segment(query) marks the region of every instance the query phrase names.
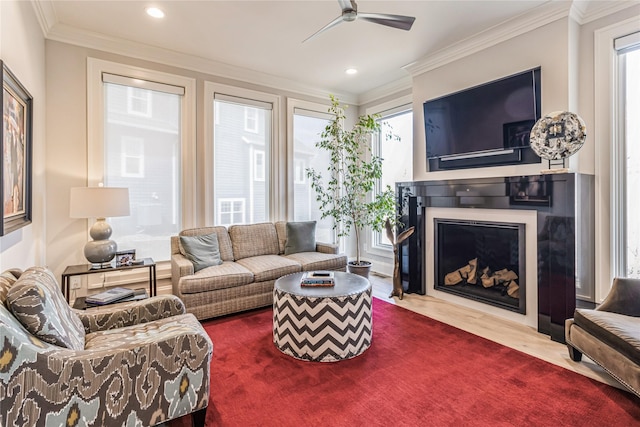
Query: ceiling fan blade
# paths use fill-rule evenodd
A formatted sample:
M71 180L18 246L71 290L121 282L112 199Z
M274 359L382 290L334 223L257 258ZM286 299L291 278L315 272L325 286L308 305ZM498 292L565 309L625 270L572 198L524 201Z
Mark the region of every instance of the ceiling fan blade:
M310 40L318 35L323 32L331 28L332 28L341 23L344 22L342 16L340 16L336 18L331 22L310 36L304 40L303 40L302 44Z
M352 9L357 11L357 5L356 5L354 0L338 0L340 6L342 10L348 9Z
M406 16L398 15L384 14L372 13L358 13L358 18L366 21L383 25L399 29L406 30L406 31L410 30L415 20L415 17Z

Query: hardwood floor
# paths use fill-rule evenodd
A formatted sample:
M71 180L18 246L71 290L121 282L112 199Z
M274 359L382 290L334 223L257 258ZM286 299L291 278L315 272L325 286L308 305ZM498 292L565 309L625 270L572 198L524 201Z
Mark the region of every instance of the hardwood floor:
M369 277L372 284L374 297L391 304L395 304L402 307L514 349L610 385L625 390L619 383L612 378L600 367L585 356L581 362L574 362L569 357L566 345L552 341L547 335L539 333L533 328L471 309L453 304L427 295L405 294L401 301L397 297L389 298L392 288L391 278L373 274Z

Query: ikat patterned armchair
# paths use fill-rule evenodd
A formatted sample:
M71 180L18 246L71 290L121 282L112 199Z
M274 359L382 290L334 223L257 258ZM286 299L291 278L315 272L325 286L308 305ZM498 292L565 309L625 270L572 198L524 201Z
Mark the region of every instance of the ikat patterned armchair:
M0 388L0 426L115 426L138 427L151 426L192 413L195 426L204 424L209 395L209 373L213 344L195 316L186 313L182 301L174 296L163 296L86 311L74 310L67 303L53 274L46 268L34 267L25 271L7 270L0 275Z

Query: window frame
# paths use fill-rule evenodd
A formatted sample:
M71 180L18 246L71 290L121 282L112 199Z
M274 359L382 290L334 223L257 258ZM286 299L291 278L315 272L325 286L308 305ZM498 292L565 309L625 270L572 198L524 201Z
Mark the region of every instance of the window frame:
M128 79L139 79L141 86L152 88L155 82L184 89L184 94L181 99L181 175L180 179L181 185L180 205L182 221L181 229L196 227L196 170L192 166L196 161L196 120L196 80L191 78L89 57L87 63L87 186L96 186L103 181L104 169L104 119L105 115L103 74L118 76L124 76ZM158 264L158 278L170 277L170 260L155 260ZM140 274L134 271L130 273L134 281ZM90 221L87 223L87 237L89 233Z
M609 292L619 260L619 240L616 223L620 218L620 190L616 186L614 176L616 169L616 157L611 154L616 148L611 146L619 140L619 127L616 119L619 113L617 92L619 73L617 59L617 53L614 48L614 39L640 31L640 22L635 17L594 31L594 121L595 169L595 205L596 209L595 240L595 258L600 261L595 265L596 272L595 303L601 303Z
M286 163L289 167L290 173L287 174L286 186L287 190L285 194L291 195L295 193L295 185L303 184L296 181L295 172L294 149L294 116L297 110L303 110L309 112L312 116L324 117L330 120L332 116L328 112L330 105L318 103L292 98L287 98L287 132ZM334 229L333 231L332 242L324 242L326 243L337 244L340 252L346 252L346 241L344 237L340 238L337 237L338 232ZM287 219L294 219L294 204L293 197L285 197ZM306 184L306 170L305 173L305 182Z
M616 104L614 122L616 136L613 142L612 175L613 186L612 197L612 212L617 211L612 222L612 228L614 246L612 250L613 256L612 272L614 277L626 277L628 264L627 255L627 226L629 219L627 215L627 147L626 122L627 113L626 108L626 77L626 57L624 53L625 49L614 47L616 54L616 65L617 69L615 93L614 98ZM640 49L640 31L622 37L616 38L616 42L624 38L633 39L632 45L634 50Z
M281 96L239 87L204 81L204 115L205 119L203 157L202 161L203 169L202 178L204 182L203 186L204 214L203 222L205 226L213 226L212 222L217 218L217 209L215 205L214 158L214 127L216 116L214 101L216 93L236 98L242 98L250 103L252 99L260 103L268 103L272 105L271 114L271 127L269 152L271 156L265 156L265 179L268 183L267 216L271 222L282 218L285 197L281 197L284 192L282 187L286 170L281 170L285 164L283 157L283 151L284 138L281 134L280 117Z
M413 100L412 95L406 95L390 101L366 109L365 114L369 115L380 114L383 121L385 115L389 116L395 115L403 111L410 111L413 115ZM365 234L365 254L380 257L393 265L393 245L381 243L381 237L374 238L370 229ZM371 141L372 147L372 152L377 155L380 151L380 144L383 142L374 136ZM376 191L380 190L379 183L376 183ZM383 229L379 234L386 233Z

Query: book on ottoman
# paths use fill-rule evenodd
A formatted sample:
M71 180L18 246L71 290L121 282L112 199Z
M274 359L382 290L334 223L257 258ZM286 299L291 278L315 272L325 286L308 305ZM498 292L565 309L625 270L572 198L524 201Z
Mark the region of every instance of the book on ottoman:
M333 286L335 285L333 272L327 271L312 271L310 272L305 272L302 277L301 282L301 286L309 287L314 286Z

